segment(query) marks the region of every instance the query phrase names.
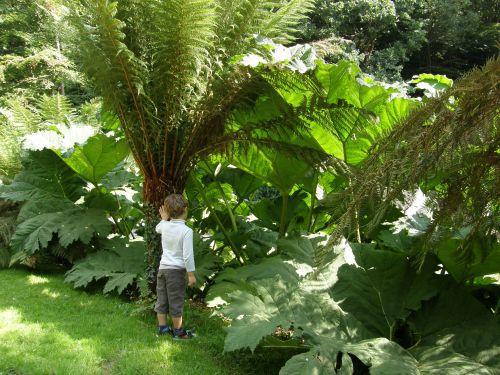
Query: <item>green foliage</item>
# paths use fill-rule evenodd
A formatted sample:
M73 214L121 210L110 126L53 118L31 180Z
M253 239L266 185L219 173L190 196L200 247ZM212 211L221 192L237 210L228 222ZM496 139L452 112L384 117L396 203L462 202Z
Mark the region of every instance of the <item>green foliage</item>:
M144 243L140 241L129 241L123 238L114 238L110 240L104 240L103 249L95 253L87 255L85 258L77 262L66 274L65 281L73 284L75 288L84 287L93 281L106 279L103 291L105 294L115 290L120 294L130 285L132 285L139 275L141 275L144 269L143 265L144 255Z
M11 240L12 249L18 252L21 257L32 254L38 250L47 246L54 233L57 233L59 242L62 246L66 247L75 241L79 240L87 245L96 233L104 237L111 232L111 224L107 218L104 211L100 209L94 209L68 208L62 211L49 213L47 209L42 213L36 216L27 219L17 225L16 231ZM20 258L14 257L15 261Z
M491 261L496 257L498 239L492 235L498 225L498 194L495 161L498 142L498 83L499 59L494 59L482 68L472 72L439 97L429 99L425 105L414 111L389 134L379 145L377 150L362 164L363 172L359 174L353 187L355 193L349 198L349 202L337 225L336 232L337 238L343 234L343 229L352 224L353 212L368 201L374 208L364 229L368 232L379 225L395 200L403 200L404 196L418 187L431 197L426 203L434 212L423 231L423 243L419 250L421 261L429 252L438 253L453 269L454 276L466 278L470 267L478 268L491 255ZM463 265L457 268L457 263Z
M89 125L81 123L89 117L96 116L97 108L88 109L85 105L76 110L69 101L68 97L57 94L51 96L43 95L30 104L28 100L23 98L12 98L4 100L5 106L0 108L0 132L2 136L0 143L3 147L0 153L0 177L10 179L21 169L21 160L26 150L41 150L45 148L63 151L70 149L76 143L84 143L89 137L95 133L100 124L95 120ZM83 116L83 111L91 111Z
M5 268L9 266L12 254L12 250L9 246L10 240L15 231L15 226L16 216L18 212L18 206L9 202L0 200L0 263L0 269Z
M201 286L208 280L221 268L223 261L221 257L214 254L210 247L209 241L202 239L199 235L195 235L193 243L195 263L196 267L195 273L197 280L198 285Z
M231 292L241 289L247 291L249 282L271 278L278 275L283 282L294 286L297 281L312 271L312 266L315 262L316 251L323 237L315 236L304 237L296 236L277 240L277 232L269 232L254 228L246 243L247 249L254 242L253 246L262 246L266 251L250 264L237 268L227 267L214 278L215 284L209 290L206 299L209 305L214 306L220 305L228 302ZM277 248L279 248L280 254L276 255ZM266 256L268 251L271 256Z
M351 165L357 165L368 156L371 148L377 140L384 136L399 122L407 116L410 110L416 106L416 101L406 98L399 89L385 85L361 74L360 68L352 63L343 60L337 64L326 64L319 61L312 74L301 74L282 67L274 68L259 67L257 71L276 91L284 101L297 110L299 119L307 128L302 132L296 131L300 136L300 145L308 146L310 150L320 150ZM267 106L268 116L272 116L272 107ZM291 138L289 142L294 143L295 139ZM300 156L307 160L306 156Z
M167 184L159 184L167 192L183 189L193 161L206 154L206 150L217 151L233 140L224 138L223 129L225 119L238 100L244 96L243 90L250 84L251 78L229 64L235 55L249 52L253 44L253 33L289 40L291 28L303 19L305 14L311 7L312 1L268 1L264 2L198 1L177 1L155 2L139 7L132 0L115 3L104 1L81 1L72 5L73 13L72 20L80 35L81 60L85 70L94 81L105 102L119 117L134 156L146 178L161 178ZM147 189L146 199L158 204L164 196L162 190L154 194Z
M469 240L467 237L470 233L471 228L467 227L455 232L449 233L443 237L436 249L436 254L447 270L457 281L469 280L475 277L480 276L500 273L500 243L491 237L474 236L475 238ZM464 261L462 252L464 241L469 241L470 251L469 257ZM487 250L487 255L485 256L485 250Z
M398 321L404 321L412 312L420 309L422 301L428 300L440 292L439 277L434 274L434 266L429 266L418 273L410 264L404 254L398 254L388 251L352 248L356 261L356 265L343 265L338 271L337 276L339 280L331 291L332 296L341 302L340 306L346 311L352 313L375 335L394 339L394 334Z
M32 152L27 160L24 170L17 175L12 183L1 187L1 197L13 201L25 201L18 216L16 230L9 244L16 253L11 262L19 261L48 246L55 237L62 248L67 248L76 241L87 246L96 235L107 236L112 230L112 223L108 218L108 214L113 220L117 231L128 235L137 220L133 218L135 208L125 199L120 198L118 192L124 185L124 175L130 178L130 174L122 173L121 177L117 178L117 171L112 169L129 153L125 141L117 143L102 135L91 138L84 146L77 147L73 154L62 158L51 150L47 150ZM85 182L66 163L66 159L83 177L92 178L91 182L98 186L88 192L83 189ZM114 189L114 194L98 185L106 173L110 174L107 181L107 187ZM90 153L89 159L83 157ZM74 257L68 256L69 261ZM115 216L121 216L120 220Z
M286 331L291 327L298 332L293 333L300 336L299 331L303 331L310 335L318 336L334 334L339 338L350 337L352 332L347 332L343 314L336 304L331 300L327 294L315 294L301 293L300 289L284 282L278 277L274 279L263 279L257 283L251 284L252 292L240 290L230 293L231 303L223 308L222 312L233 320L232 326L228 331L225 344L225 350L230 351L247 347L253 351L265 335L273 334L277 327L281 327ZM243 318L238 319L242 314Z
M435 75L423 73L413 78L410 83L414 84L419 89L424 90L425 96L430 97L436 97L440 92L445 90L449 88L453 85L453 81L445 76L439 75Z
M88 140L83 146L76 146L70 157L63 157L64 162L86 180L91 182L95 185L109 172L115 168L117 164L123 160L129 154L129 149L125 140L116 141L103 135L97 135Z
M354 374L355 365L352 356L359 359L369 367L369 373L382 375L389 374L397 375L402 373L409 374L420 374L417 368L417 362L410 354L396 344L383 338L360 341L359 343L340 346L338 342L325 340L318 346L306 353L297 355L291 358L281 370L279 375L294 375L315 373L322 374L338 373L341 374ZM341 365L335 364L335 361L339 352L341 353Z
M430 346L438 346L450 356L459 354L470 364L476 361L476 366L484 370L482 365L489 366L490 373L495 373L495 369L499 369L500 363L498 354L500 350L500 328L490 312L481 304L461 287L451 284L447 289L442 291L433 303L425 303L422 309L413 315L409 320L410 324L419 336L419 346L415 348L415 353L420 353ZM424 349L420 348L420 344Z
M158 237L153 231L154 214L167 194L184 190L191 171L198 161L211 154L225 152L235 143L248 143L248 132L228 132L227 120L233 110L241 103L255 98L253 86L260 86L248 69L233 65L234 57L251 52L255 44L254 34L278 38L282 41L292 40L294 28L303 20L313 4L313 0L227 1L173 0L143 4L132 0L116 2L80 0L71 3L71 22L78 31L78 43L82 68L92 80L106 107L111 109L119 119L135 160L144 178L144 198L146 205L145 230L149 277L153 277L158 260ZM290 123L280 127L293 128ZM243 255L235 256L241 263ZM238 253L237 247L232 246L233 252Z
M302 374L314 371L321 373L335 372L349 374L368 370L377 374L404 374L436 373L455 374L473 368L479 373L496 374L499 346L498 324L484 307L448 277L435 273L435 263L429 264L417 273L407 256L398 253L371 249L369 245L348 244L350 246L337 248L331 260L303 278L289 278L286 282L279 276L249 279L232 292L228 292L222 312L233 320L228 330L225 349L234 350L249 347L252 351L258 346L278 349L294 347L304 353L293 356L281 370L281 374ZM311 265L311 257L318 252L306 246L309 242L298 239L288 243L292 255ZM346 264L350 250L354 257ZM445 360L448 368L442 367Z
M243 170L255 176L264 181L268 181L282 192L289 192L293 186L303 180L311 168L306 163L298 159L294 159L290 160L290 157L275 150L262 149L255 145L250 145L246 152L239 155L235 161L236 165Z
M66 9L60 0L15 1L7 0L0 5L0 106L7 97L24 97L31 103L43 94L53 94L57 92L69 94L76 103L82 103L88 94L88 90L81 75L77 71L72 58L72 51L77 47L72 40L74 33L67 23L61 21Z
M41 202L49 206L54 203L58 206L75 201L82 195L83 182L55 153L50 150L44 150L31 153L33 154L28 160L24 170L19 173L15 178L12 184L8 185L2 186L2 198L14 201L29 201L28 206L24 205L21 212L21 216L38 202Z
M401 0L396 2L385 0L339 0L335 1L321 0L317 2L316 12L312 13L308 22L302 25L302 41L311 41L329 39L333 40L334 48L330 47L328 59L335 61L346 59L360 63L364 71L373 74L379 79L390 81L399 81L423 72L442 74L457 78L474 66L483 65L488 58L495 55L495 44L498 37L497 22L500 9L491 2L486 7L484 2L465 0Z
M12 184L2 187L2 198L17 201L26 201L19 214L16 231L11 240L11 246L17 253L13 260L19 260L47 246L52 239L53 234L57 232L60 244L65 247L77 240L88 243L96 232L106 236L111 230L111 224L107 219L104 211L100 209L89 209L78 207L74 203L82 194L83 181L77 177L61 159L50 150L46 150L33 153L25 169L17 175Z

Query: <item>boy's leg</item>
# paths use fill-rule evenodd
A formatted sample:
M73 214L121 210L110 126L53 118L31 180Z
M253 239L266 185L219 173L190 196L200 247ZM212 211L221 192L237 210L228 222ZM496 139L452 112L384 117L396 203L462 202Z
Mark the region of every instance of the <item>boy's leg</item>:
M169 329L167 325L166 319L166 315L168 311L168 298L166 285L165 270L159 270L157 277L157 300L155 306L155 311L157 312L157 316L159 328L159 334L168 333Z
M185 296L186 280L186 271L183 269L169 269L166 276L167 291L169 302L169 313L172 319L174 328L178 329L182 327L182 320L184 300Z
M173 270L168 270L167 278L167 290L169 301L169 313L172 318L174 327L172 332L175 340L180 339L189 339L195 336L193 333L182 328L183 318L183 308L185 295L186 281L186 270L175 269Z
M159 327L160 326L166 326L167 324L167 314L163 314L157 313L157 318Z
M182 326L182 315L179 317L172 317L173 325L174 328L176 329L180 329Z

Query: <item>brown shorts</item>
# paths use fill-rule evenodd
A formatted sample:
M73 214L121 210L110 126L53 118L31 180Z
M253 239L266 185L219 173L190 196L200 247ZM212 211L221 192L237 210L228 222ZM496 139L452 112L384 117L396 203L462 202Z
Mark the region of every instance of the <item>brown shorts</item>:
M185 295L186 283L186 269L159 269L157 277L157 300L155 306L155 312L162 314L168 314L172 317L181 317L183 313L183 307Z

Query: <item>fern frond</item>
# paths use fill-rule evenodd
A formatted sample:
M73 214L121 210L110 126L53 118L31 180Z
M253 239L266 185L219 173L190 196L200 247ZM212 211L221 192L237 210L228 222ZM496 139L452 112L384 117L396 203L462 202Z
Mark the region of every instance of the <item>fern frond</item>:
M153 42L152 51L152 74L156 79L151 83L153 95L158 108L160 118L165 118L164 122L167 127L178 126L180 118L204 92L206 87L211 68L209 50L212 46L215 36L215 5L214 1L194 0L171 0L156 2L151 28Z
M243 53L249 52L249 48L254 44L253 35L257 34L267 38L271 38L280 43L286 43L293 40L294 27L306 18L307 12L311 11L314 3L314 0L269 0L265 1L253 0L220 0L218 10L221 21L217 30L217 34L222 45L222 52L227 56L232 56Z
M314 0L289 0L280 2L281 6L274 11L272 17L268 18L262 26L262 35L271 38L279 43L286 43L294 40L295 39L293 35L298 25L307 18L307 13L312 10L315 2Z
M0 114L4 116L10 127L12 129L19 135L21 135L38 130L38 126L42 120L41 117L33 107L19 99L14 98L6 100L6 107L0 107Z
M106 0L81 0L73 9L74 16L72 18L80 36L80 43L81 61L84 69L93 80L108 105L114 108L130 141L134 154L139 156L138 161L142 170L149 171L155 164L149 159L149 166L144 161L151 157L149 141L146 135L149 131L146 119L148 110L145 104L144 83L147 79L148 72L143 63L124 43L125 35L122 31L125 24L116 17L118 3ZM134 126L139 123L139 127Z
M55 95L51 96L44 95L37 100L37 106L38 112L40 116L46 123L55 124L65 124L72 121L76 114L68 98L58 94Z

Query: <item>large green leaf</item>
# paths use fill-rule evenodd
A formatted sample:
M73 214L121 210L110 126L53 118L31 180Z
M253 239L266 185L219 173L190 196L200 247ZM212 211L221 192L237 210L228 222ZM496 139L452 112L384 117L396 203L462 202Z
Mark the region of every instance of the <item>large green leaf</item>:
M449 273L459 282L479 276L491 274L500 273L500 243L494 239L490 241L486 238L475 238L470 240L472 251L466 262L463 256L462 245L468 233L470 228L464 230L460 230L444 238L439 244L436 250L437 255ZM486 258L484 255L485 248L489 250Z
M285 366L281 368L279 375L311 375L309 374L322 375L339 374L336 370L336 359L338 351L336 346L317 346L307 352L300 354L294 356L286 362ZM352 372L345 371L340 373L341 374L352 374Z
M24 170L16 176L12 184L1 187L0 196L6 199L21 201L25 201L18 216L16 231L11 239L11 248L17 252L12 258L11 262L15 262L47 246L53 238L54 234L58 234L59 244L65 247L77 240L88 243L95 234L106 235L111 232L111 225L105 212L99 208L82 208L73 203L82 196L84 181L79 177L51 150L44 150L30 153Z
M301 266L290 262L285 262L283 258L279 256L272 257L263 259L258 262L234 269L229 267L220 272L215 279L215 285L211 286L207 295L206 300L210 306L215 306L229 302L229 294L234 291L251 289L249 282L251 281L271 278L279 274L281 279L290 284L296 284L300 278L297 269Z
M453 84L453 80L445 76L441 75L436 75L425 73L415 76L414 76L412 81L409 82L412 83L419 89L424 91L425 96L430 97L437 97L441 92L450 88Z
M252 289L235 291L229 295L231 303L223 308L222 312L233 319L231 325L227 330L225 345L225 352L249 347L252 351L260 344L267 342L264 338L275 333L277 326L284 330L293 329L292 337L302 336L308 346L313 348L308 352L293 357L280 372L280 374L307 374L311 373L326 374L333 373L339 352L344 354L342 361L342 373L352 374L353 363L347 353L354 355L374 374L384 375L397 374L419 374L416 359L399 345L384 338L363 340L367 334L357 320L344 313L328 294L319 292L311 293L304 291L300 285L287 284L278 278L260 280L251 283ZM295 342L296 347L304 347Z
M52 202L61 201L68 203L76 201L83 193L82 189L83 181L51 150L45 149L41 151L31 152L25 164L23 171L16 175L13 182L9 185L4 185L0 186L0 198L16 201L28 201L28 204L48 201Z
M193 245L194 249L194 255L196 268L195 273L197 280L197 284L202 284L220 268L224 260L219 256L215 255L211 249L208 241L204 241L197 233L194 237L194 241Z
M104 293L108 293L116 289L120 295L126 287L134 282L137 277L143 272L144 252L144 243L140 241L129 242L125 239L121 238L116 238L111 240L106 240L104 247L105 249L89 255L75 264L71 270L66 273L65 281L73 284L75 288L79 287L83 287L95 280L106 278L107 282L104 286Z
M307 275L311 273L313 269L314 260L316 249L324 239L324 237L313 235L306 237L295 236L277 241L277 232L264 232L261 230L250 230L250 237L246 243L247 250L259 242L263 249L272 248L276 251L276 247L279 243L281 255L264 258L254 263L235 269L231 268L227 268L220 272L215 279L215 284L211 286L207 295L206 300L211 306L216 306L229 302L229 294L237 290L252 290L250 282L265 279L272 278L278 275L284 282L291 285L295 285ZM316 281L315 285L321 284L323 291L327 289L322 283Z
M117 141L113 138L109 138L101 134L92 137L82 146L76 146L73 153L68 157L63 157L63 160L76 172L82 177L96 185L105 174L113 170L117 164L123 160L129 153L128 143L124 140Z
M261 148L255 145L249 145L245 151L238 154L233 162L238 167L250 174L262 180L267 181L283 192L289 192L294 185L305 181L305 177L311 168L308 164L303 161L285 154L275 149Z
M331 291L333 297L340 302L343 309L353 314L372 332L376 335L392 339L397 321L406 319L411 312L419 309L422 301L429 299L437 294L441 285L439 277L432 272L434 266L429 263L423 271L419 273L412 266L409 260L404 255L382 250L373 250L352 248L358 265L343 265L338 271L338 281Z
M28 218L17 226L16 231L11 240L11 246L15 251L22 252L27 255L31 254L40 249L46 247L52 238L54 233L58 234L60 244L65 247L77 240L88 243L95 234L104 236L110 233L111 229L111 224L103 210L97 209L83 209L75 206L74 208L70 208L62 211L43 213L32 218Z
M320 235L311 235L307 236L301 235L295 235L279 239L278 244L281 252L299 263L306 264L310 266L316 266L316 250L319 246L323 245L326 238L324 235L318 234Z
M412 352L419 361L418 367L421 375L466 375L470 374L479 375L498 375L500 371L484 365L466 356L439 346L434 346L430 347L420 347Z
M225 168L217 177L222 181L228 183L233 187L234 191L239 198L243 199L247 198L256 190L263 184L263 181L252 175L240 169L236 168Z
M352 165L356 165L365 159L374 143L383 136L398 122L407 115L410 108L414 102L410 100L401 98L390 99L397 90L369 82L359 76L360 70L356 65L343 61L336 65L319 63L316 72L316 77L327 93L325 98L326 102L335 106L328 108L317 108L315 115L309 117L309 122L312 134L323 149L336 157L345 161Z
M396 96L402 96L397 89L375 82L371 79L362 76L359 67L350 62L342 61L337 64L326 64L318 61L314 76L283 70L273 70L261 74L289 105L300 108L299 117L308 127L308 132L315 140L317 148L352 165L357 165L366 157L376 141L386 134L393 126L407 115L410 108L416 105L416 101Z
M296 285L285 283L279 276L272 279L265 279L252 283L253 292L240 290L234 292L229 295L231 303L223 308L222 312L227 316L233 319L232 324L227 330L225 345L225 351L230 351L248 347L253 351L257 346L264 336L273 334L278 326L286 330L293 328L297 334L304 332L314 336L329 335L347 340L358 333L350 330L344 320L344 313L326 293L307 294L301 292L300 288Z
M263 226L272 230L278 230L281 219L281 213L283 205L282 196L274 199L262 199L257 203L249 205L251 211L259 220ZM288 231L295 230L305 229L306 218L309 212L308 206L305 201L307 195L303 190L298 190L288 196L286 219Z
M354 366L351 355L356 357L369 369L369 373L375 375L420 375L417 361L412 355L397 344L384 338L378 338L360 341L355 343L348 343L323 337L321 343L313 347L309 352L297 355L291 358L280 371L280 375L333 374L346 374L350 375L354 374ZM339 352L342 356L339 368L335 370Z
M425 303L422 309L411 317L410 322L417 335L421 337L420 341L422 346L435 346L466 356L470 362L475 362L500 370L500 327L489 311L466 291L450 282L450 287L441 292L437 300Z
M411 354L396 343L383 338L376 338L374 339L366 340L351 344L347 344L343 347L343 351L349 353L353 354L363 362L369 368L370 374L377 375L397 375L401 374L416 375L420 373L417 367L417 362Z

